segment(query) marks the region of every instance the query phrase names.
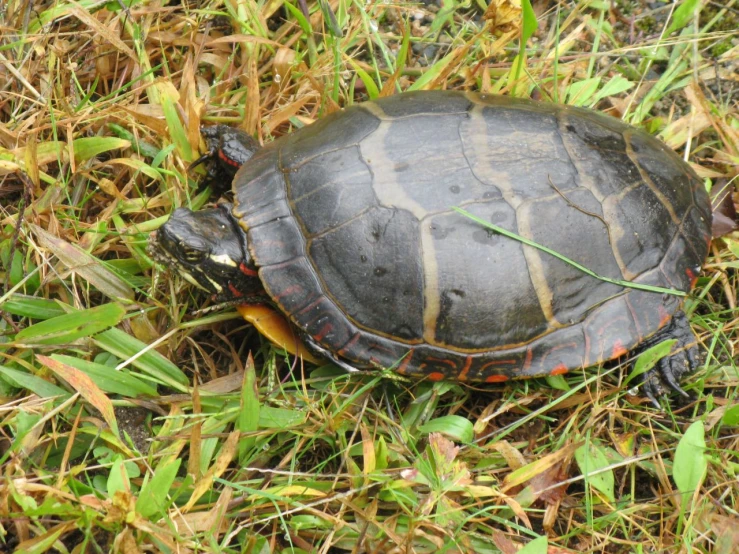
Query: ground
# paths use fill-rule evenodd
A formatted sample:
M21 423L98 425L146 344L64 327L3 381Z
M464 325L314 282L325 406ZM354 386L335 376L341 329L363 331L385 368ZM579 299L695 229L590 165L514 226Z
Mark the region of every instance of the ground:
M732 230L739 158L738 42L736 2L533 2L501 0L374 2L280 0L174 1L10 0L0 5L0 445L0 550L22 552L452 552L603 552L736 552L739 536L737 361L739 232ZM657 411L635 389L630 360L569 375L483 387L399 380L382 373L349 375L332 367L297 363L263 339L231 309L205 311L213 302L167 268L155 267L146 250L148 236L179 206L198 208L218 199L187 166L200 155L200 124L226 123L241 127L265 143L353 102L420 88L474 90L593 107L648 130L688 160L712 192L728 190L707 262L685 307L705 358L698 371L683 383L691 399L669 398Z

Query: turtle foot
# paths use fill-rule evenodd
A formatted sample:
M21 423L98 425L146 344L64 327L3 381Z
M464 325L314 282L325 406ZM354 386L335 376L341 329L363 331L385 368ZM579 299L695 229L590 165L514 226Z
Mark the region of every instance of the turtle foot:
M655 407L661 408L657 399L672 390L686 398L690 396L681 388L679 383L684 376L695 371L699 364L699 353L695 336L684 313L680 311L675 314L668 326L663 329L644 343L645 349L665 340L673 339L677 341L669 355L659 360L656 366L645 374L642 386L643 392Z

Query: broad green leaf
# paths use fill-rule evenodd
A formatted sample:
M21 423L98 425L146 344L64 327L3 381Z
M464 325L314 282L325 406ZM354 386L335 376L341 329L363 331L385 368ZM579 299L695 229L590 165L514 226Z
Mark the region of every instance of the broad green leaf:
M131 146L134 151L139 154L146 157L153 158L159 153L159 149L146 141L141 140L135 135L122 126L115 123L109 123L108 128L120 138L127 140L131 143Z
M668 29L664 34L665 38L675 31L681 29L689 23L693 19L695 12L701 8L701 0L685 0L674 10L672 21Z
M120 304L114 303L103 304L103 305L54 317L28 327L17 333L15 339L16 343L33 344L63 344L70 343L80 338L92 336L118 324L125 315L125 310Z
M567 382L563 375L546 375L545 378L548 386L554 389L559 390L566 392L572 389Z
M624 384L626 385L634 379L650 370L656 365L658 361L667 356L670 352L672 348L677 341L674 339L669 339L653 346L641 353L637 359L634 368L626 378Z
M682 495L690 495L701 486L707 470L706 447L703 422L697 421L690 425L679 442L675 453L673 465L673 479Z
M75 159L78 163L89 160L102 153L117 149L126 149L130 147L130 142L124 139L112 137L84 137L73 140L73 147Z
M307 416L305 412L298 411L293 409L279 408L263 405L259 411L259 428L278 429L283 430L293 426L302 424L306 420Z
M617 95L628 90L634 86L634 83L620 75L616 75L608 81L594 96L591 103L591 107L604 98Z
M69 396L69 392L37 376L21 371L0 365L0 373L7 380L16 386L27 390L42 398L46 398L60 396Z
M57 301L18 294L14 294L2 303L2 310L8 313L33 319L45 320L68 313L66 312Z
M126 370L117 370L113 367L65 355L52 354L51 358L71 366L88 375L99 388L108 393L117 394L128 397L149 396L157 396L157 390L147 382L131 374Z
M739 404L736 404L726 409L722 418L722 424L729 426L735 426L739 425Z
M601 80L599 76L578 81L573 83L567 87L567 95L566 104L577 106L582 106L590 103L592 98L600 85Z
M136 512L147 519L164 512L169 504L168 498L171 486L177 475L182 460L179 458L173 462L167 459L158 465L152 478L146 482L139 494L135 507Z
M237 429L242 433L249 433L258 430L260 405L254 363L250 354L247 360L245 368L243 384L241 391L240 402L240 407L236 424ZM242 437L239 443L239 458L243 463L243 458L254 445L256 441L255 437Z
M546 536L539 536L539 537L531 541L518 551L518 554L547 554L548 550L548 540Z
M130 492L130 482L124 463L122 456L117 455L110 469L107 481L107 492L109 497L112 498L116 492Z
M611 469L606 469L610 465L602 448L597 444L590 442L578 448L575 452L575 458L582 473L587 481L591 486L599 491L611 502L615 502L614 489L614 476Z
M153 180L162 181L163 177L159 171L145 162L144 161L132 158L119 158L108 161L111 165L115 164L124 165L131 168L135 171L143 174Z
M456 415L447 415L432 420L420 426L419 430L424 433L438 432L450 438L463 443L471 443L474 438L473 424L466 418Z

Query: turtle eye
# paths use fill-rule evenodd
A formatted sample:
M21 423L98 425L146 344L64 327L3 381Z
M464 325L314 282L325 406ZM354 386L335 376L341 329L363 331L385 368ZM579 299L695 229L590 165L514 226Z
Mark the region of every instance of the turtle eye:
M190 263L197 263L201 262L204 258L204 253L203 251L191 248L184 248L183 251L184 260Z

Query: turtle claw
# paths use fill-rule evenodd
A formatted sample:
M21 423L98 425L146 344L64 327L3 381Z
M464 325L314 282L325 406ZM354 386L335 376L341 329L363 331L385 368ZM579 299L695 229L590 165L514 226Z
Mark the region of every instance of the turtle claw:
M680 381L685 375L694 371L699 364L699 358L694 336L684 313L678 312L674 316L669 326L665 328L644 344L646 348L666 339L677 339L673 353L658 361L656 366L645 374L642 389L644 394L656 408L660 408L657 398L664 395L670 390L675 391L685 398L691 397L680 385Z
M661 396L661 393L657 391L655 386L650 380L645 380L643 387L643 391L651 403L656 409L660 410L662 409L657 399L657 396Z
M673 368L673 363L675 362L675 358L683 358L686 362L682 365L687 365L687 360L685 356L680 356L680 354L676 354L668 358L665 365L669 366L669 369L661 368L660 374L663 379L672 390L677 392L684 397L689 398L689 395L680 386L678 381L675 376L676 374L681 375L678 369Z
M192 170L202 164L213 159L216 154L216 148L211 148L198 158L189 164L188 169L187 167L188 172Z

